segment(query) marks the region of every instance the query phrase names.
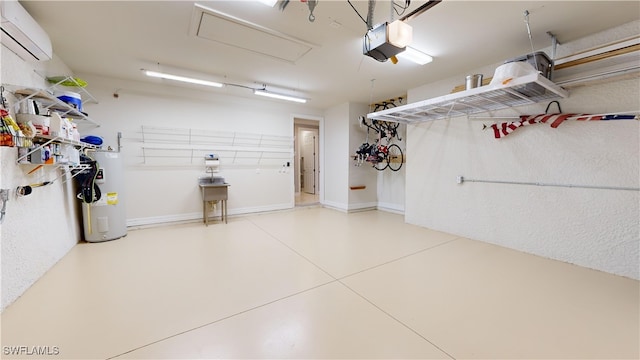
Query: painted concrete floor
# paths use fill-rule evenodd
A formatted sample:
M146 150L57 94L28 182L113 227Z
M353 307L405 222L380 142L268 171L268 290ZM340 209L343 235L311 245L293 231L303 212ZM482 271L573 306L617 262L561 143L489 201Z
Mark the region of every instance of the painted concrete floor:
M402 223L403 216L375 211L348 214L319 207L312 207L280 212L231 218L228 224L217 223L206 227L199 223L133 230L123 239L103 243L79 244L2 314L2 358L91 359L174 359L227 358L361 359L366 358L405 359L589 359L639 359L640 282Z
M317 194L311 194L303 192L297 192L299 193L295 193L295 205L298 206L306 206L310 205L319 204L319 195Z

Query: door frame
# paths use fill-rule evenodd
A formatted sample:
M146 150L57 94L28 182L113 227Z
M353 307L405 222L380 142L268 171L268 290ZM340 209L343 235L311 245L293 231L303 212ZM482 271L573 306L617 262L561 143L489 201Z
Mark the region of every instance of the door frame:
M310 127L318 126L318 164L317 168L318 174L318 182L316 185L316 190L320 204L324 203L324 168L325 164L324 153L324 117L304 114L292 114L291 123L291 133L293 134L294 138L297 137L296 130L296 125L303 127L306 124L314 123ZM295 207L295 202L296 184L299 184L299 163L297 168L294 165L294 170L291 179L291 202L293 207ZM298 155L297 150L294 145L294 151L293 155L295 164L295 159ZM297 140L296 138L295 144L297 144Z
M313 194L318 194L319 176L319 127L317 126L309 127L298 124L298 129L297 134L301 137L298 141L298 150L300 153L296 155L296 160L299 166L296 172L296 180L300 185L295 187L301 192L310 193L306 186L309 181L309 178L312 178L313 190ZM309 134L313 137L311 159L306 159L304 166L302 162L303 158L303 155L310 155L302 152L305 150L305 141L304 137ZM308 161L312 163L312 176L308 176L305 167ZM304 181L301 179L304 174Z

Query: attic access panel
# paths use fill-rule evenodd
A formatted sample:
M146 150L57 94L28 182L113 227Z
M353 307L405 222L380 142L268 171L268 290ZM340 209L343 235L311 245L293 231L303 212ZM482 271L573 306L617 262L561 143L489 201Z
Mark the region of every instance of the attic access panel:
M196 37L220 43L284 61L294 63L310 51L315 45L268 28L196 4L194 10L194 33Z

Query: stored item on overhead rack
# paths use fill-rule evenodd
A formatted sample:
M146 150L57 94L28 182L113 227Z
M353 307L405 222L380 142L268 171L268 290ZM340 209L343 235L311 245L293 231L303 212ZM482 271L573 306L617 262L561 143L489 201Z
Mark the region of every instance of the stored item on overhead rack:
M475 74L471 75L467 75L465 84L466 90L471 90L469 89L480 87L482 86L483 78L483 74Z
M535 69L530 63L526 62L519 62L508 62L501 65L497 67L491 80L490 85L501 84L506 85L514 79L524 76L536 73Z
M536 69L532 63L528 61L510 61L499 66L496 70L490 84L498 84L507 85L514 79L519 77L537 73L541 73L540 75L545 76L541 71ZM540 96L546 93L547 89L543 86L535 83L530 83L518 89L517 91L526 96Z
M534 52L536 53L531 53L521 56L505 61L505 63L518 62L525 62L531 64L536 71L540 72L542 76L552 81L554 62L543 52Z

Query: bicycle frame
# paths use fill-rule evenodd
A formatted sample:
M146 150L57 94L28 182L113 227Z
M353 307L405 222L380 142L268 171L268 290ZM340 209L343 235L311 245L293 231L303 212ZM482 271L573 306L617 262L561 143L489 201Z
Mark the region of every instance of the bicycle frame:
M373 120L368 124L365 117L360 117L361 125L367 126L367 136L365 141L356 152L357 155L353 158L356 160L356 166L360 166L365 162L371 163L373 167L380 171L390 167L391 161L397 162L395 157L400 156L401 160L403 158L402 151L398 145L392 143L396 137L401 142L397 129L400 124ZM370 130L376 131L377 137L376 141L370 145L369 140ZM399 166L393 166L390 170L397 171L402 165L402 160ZM391 155L389 149L393 149L393 155Z

